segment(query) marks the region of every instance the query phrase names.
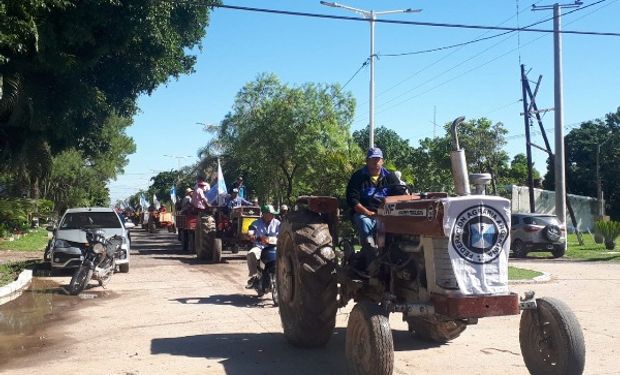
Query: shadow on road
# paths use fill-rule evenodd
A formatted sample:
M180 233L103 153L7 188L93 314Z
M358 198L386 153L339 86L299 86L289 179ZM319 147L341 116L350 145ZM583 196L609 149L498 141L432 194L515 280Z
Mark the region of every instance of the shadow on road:
M338 328L325 348L317 349L300 349L288 344L282 333L225 333L154 339L151 342L151 354L162 354L213 359L222 359L218 362L225 368L225 374L346 374L346 367L344 351L344 329ZM209 373L208 367L204 373Z
M153 339L151 343L151 353L212 359L219 359L227 374L342 374L346 373L345 344L346 328L336 328L331 339L325 348L309 349L297 348L289 344L282 333L227 333ZM406 331L393 331L394 343L394 351L401 351L422 350L437 347L441 345L418 340Z
M228 305L237 307L252 308L258 308L273 307L273 304L269 294L260 298L255 295L241 294L232 294L230 295L214 295L207 297L190 297L180 298L169 300L185 304L201 304L224 305Z

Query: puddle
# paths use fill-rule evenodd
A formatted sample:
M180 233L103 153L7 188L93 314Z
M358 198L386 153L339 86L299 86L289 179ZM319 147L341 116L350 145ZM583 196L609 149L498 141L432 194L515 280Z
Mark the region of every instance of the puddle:
M53 280L44 280L33 278L31 285L19 298L0 306L0 363L6 363L9 359L26 354L49 345L53 342L57 342L60 338L48 337L46 331L53 323L68 319L79 319L76 315L71 313L80 307L94 300L115 298L118 294L98 287L86 290L78 296L70 296L63 287Z

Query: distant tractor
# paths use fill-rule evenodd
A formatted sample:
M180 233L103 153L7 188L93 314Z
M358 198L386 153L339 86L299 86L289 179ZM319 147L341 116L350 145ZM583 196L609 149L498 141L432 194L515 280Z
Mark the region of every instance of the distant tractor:
M198 259L216 263L221 261L223 251L229 251L236 254L241 250L247 250L252 246L248 234L250 224L260 217L260 207L237 207L230 210L223 207L210 207L200 217L193 215L177 215L177 225L179 229L181 241L185 250L195 251Z

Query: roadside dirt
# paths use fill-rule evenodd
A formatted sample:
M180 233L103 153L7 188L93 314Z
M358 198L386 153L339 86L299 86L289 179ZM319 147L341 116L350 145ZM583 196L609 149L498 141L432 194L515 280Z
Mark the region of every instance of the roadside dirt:
M194 256L182 252L174 236L163 232L151 236L138 229L132 236L134 240L130 273L115 275L106 290L96 287L88 290L83 298L62 296L61 288L69 282L69 275L48 277L30 293L49 296L42 313L43 319L19 321L19 317L31 311L20 299L0 308L0 342L7 343L6 337L12 337L8 345L0 346L0 357L0 372L4 374L73 374L77 371L90 374L340 374L346 373L344 359L344 335L351 304L338 312L336 332L325 349L305 350L291 347L283 337L277 308L273 307L269 296L259 299L244 287L246 276L244 254L226 254L227 263L205 264L197 262ZM620 327L616 322L620 312L620 264L540 261L520 261L511 263L521 267L552 273L552 280L545 284L513 286L513 290L520 293L532 289L540 296L552 296L563 300L574 310L583 328L587 351L586 374L597 375L620 374L619 347ZM481 319L478 325L469 327L459 338L445 345L436 345L416 340L410 336L399 314L390 317L395 343L395 374L487 374L520 375L528 373L521 358L518 337L519 316ZM12 325L6 325L6 316L13 316Z
M43 259L43 255L44 251L36 251L28 252L5 250L0 250L0 264L5 263L14 262Z

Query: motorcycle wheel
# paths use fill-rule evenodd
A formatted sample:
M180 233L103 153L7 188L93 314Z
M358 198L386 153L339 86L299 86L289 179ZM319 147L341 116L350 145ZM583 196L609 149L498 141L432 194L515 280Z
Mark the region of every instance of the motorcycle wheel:
M345 351L347 362L347 374L364 375L388 375L393 373L394 351L393 339L388 317L383 309L378 305L368 302L359 302L354 307L350 314L345 337Z
M115 266L114 262L111 266L111 269L105 277L99 279L98 281L100 286L105 288L111 279L114 272Z
M73 276L70 282L68 290L71 295L77 295L83 290L90 280L92 276L93 271L89 268L83 265L76 271L76 272Z
M582 375L585 364L585 345L582 330L576 317L567 305L554 298L545 297L537 299L537 310L523 310L520 323L519 338L522 355L527 368L532 375Z
M276 280L275 273L270 273L270 285L274 307L278 307L278 293Z

